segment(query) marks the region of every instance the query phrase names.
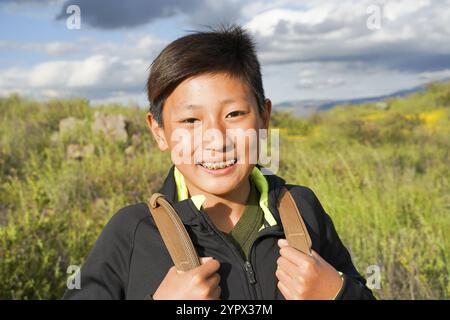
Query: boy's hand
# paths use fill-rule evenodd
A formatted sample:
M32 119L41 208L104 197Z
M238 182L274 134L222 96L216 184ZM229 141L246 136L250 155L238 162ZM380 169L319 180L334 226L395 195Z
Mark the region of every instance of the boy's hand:
M219 262L211 257L207 257L205 258L201 258L201 265L189 271L185 272L179 271L173 265L169 270L167 274L156 291L153 296L153 300L205 300L220 299L221 288L219 287L220 277L217 272L220 266Z
M280 248L280 256L277 261L277 268L276 275L279 281L278 288L287 300L292 300L309 299L320 300L333 299L341 289L343 282L338 272L313 250L311 256L305 254L294 248L289 246L286 239L279 239L278 244Z

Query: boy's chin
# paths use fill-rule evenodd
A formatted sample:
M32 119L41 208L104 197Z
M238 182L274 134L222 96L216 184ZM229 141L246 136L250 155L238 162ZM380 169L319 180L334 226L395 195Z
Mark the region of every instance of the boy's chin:
M204 190L211 194L218 195L216 196L228 194L236 189L247 175L248 168L236 163L235 168L231 168L222 172L211 172L200 165L196 165L194 172L196 172L193 182L202 190Z

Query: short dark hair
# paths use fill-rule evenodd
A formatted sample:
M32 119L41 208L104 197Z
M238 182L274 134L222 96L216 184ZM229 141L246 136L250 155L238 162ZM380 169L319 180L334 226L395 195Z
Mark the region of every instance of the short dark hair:
M147 92L150 105L150 111L157 122L163 126L162 111L166 99L181 82L190 77L206 73L213 74L220 72L224 72L245 82L256 97L259 113L263 114L265 98L259 62L256 53L254 40L250 37L246 30L236 24L229 26L220 25L217 29L209 27L210 31L197 31L177 39L165 47L150 65L150 72L147 82Z

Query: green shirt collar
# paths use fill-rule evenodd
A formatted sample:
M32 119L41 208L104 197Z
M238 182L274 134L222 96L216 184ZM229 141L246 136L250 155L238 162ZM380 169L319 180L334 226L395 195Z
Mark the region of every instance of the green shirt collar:
M264 213L264 217L267 222L270 226L278 224L270 211L268 207L268 192L269 188L268 181L260 170L255 166L252 171L250 175L252 180L256 186L260 194L259 204ZM182 201L188 198L188 190L183 176L175 165L174 172L174 177L176 185L177 191L177 197L178 201ZM205 196L200 194L201 195L195 195L191 197L194 204L199 211L202 208L203 204L206 199ZM260 228L264 228L264 225Z

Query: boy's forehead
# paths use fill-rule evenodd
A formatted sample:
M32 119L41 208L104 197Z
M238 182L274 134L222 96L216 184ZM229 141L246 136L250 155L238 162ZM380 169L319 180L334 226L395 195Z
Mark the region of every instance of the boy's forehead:
M232 103L244 102L251 103L252 94L247 85L246 82L234 77L231 77L225 74L209 75L205 74L189 78L180 83L168 97L167 101L173 105L191 108L201 107L204 102L214 102L215 104L226 105Z

